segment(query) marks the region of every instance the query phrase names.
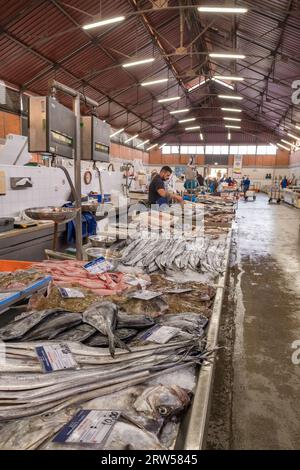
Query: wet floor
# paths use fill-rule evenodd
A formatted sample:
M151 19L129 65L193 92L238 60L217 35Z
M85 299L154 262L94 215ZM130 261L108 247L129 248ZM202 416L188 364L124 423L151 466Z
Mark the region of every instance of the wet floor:
M234 239L232 254L232 262L222 317L220 344L226 347L220 354L217 364L216 376L207 446L212 449L300 449L300 443L300 255L300 211L285 205L269 204L266 196L260 194L256 201L240 202L237 215L237 229ZM293 343L298 340L299 355L293 347Z

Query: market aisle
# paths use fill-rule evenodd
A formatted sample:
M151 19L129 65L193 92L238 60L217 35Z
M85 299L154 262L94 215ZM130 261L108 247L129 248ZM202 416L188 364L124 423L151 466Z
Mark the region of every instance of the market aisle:
M300 366L292 363L292 343L296 340L300 340L300 246L299 233L300 211L284 205L268 204L265 195L259 195L256 202L240 202L237 216L238 230L236 245L237 257L237 266L231 270L229 299L223 313L226 319L223 331L227 338L219 340L228 346L230 339L229 329L231 316L236 329L231 339L233 353L229 361L227 352L221 356L216 371L225 377L225 383L217 379L215 396L213 401L211 425L208 441L209 448L254 449L298 449L300 444L300 413L299 400Z
M300 413L299 400L300 366L292 363L292 342L300 338L300 248L299 233L300 211L283 205L268 205L266 197L260 196L256 202L240 203L238 214L238 242L240 273L237 286L235 319L236 327L233 362L233 395L231 447L235 449L285 449L299 449L300 439Z

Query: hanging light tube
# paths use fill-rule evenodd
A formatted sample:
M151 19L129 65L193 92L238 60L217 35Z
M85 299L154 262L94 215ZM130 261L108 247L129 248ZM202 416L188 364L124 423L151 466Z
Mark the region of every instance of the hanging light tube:
M196 118L189 118L187 119L180 120L177 122L182 123L191 122L196 120Z
M241 129L241 127L240 126L230 125L225 125L225 128L234 129Z
M277 146L282 148L288 151L292 150L291 149L279 143L277 143Z
M200 133L200 140L203 141L204 139L204 137L202 133Z
M226 83L221 80L220 80L215 77L211 79L213 80L213 81L220 84L221 85L228 88L232 90L234 90L234 86L231 85Z
M138 137L138 134L135 135L126 140L124 143L128 143L132 141L133 140Z
M222 80L235 81L244 81L244 78L242 77L232 76L228 76L216 75L215 74L214 79Z
M175 97L163 98L159 99L158 102L159 103L163 103L168 102L175 101L180 99L180 96L173 96Z
M124 21L125 19L125 17L124 16L121 16L117 17L104 20L100 20L100 21L84 25L82 28L82 29L87 30L106 25Z
M228 131L228 139L230 142L231 138L231 133L232 132Z
M151 140L149 139L146 140L141 143L137 145L137 148L142 146L146 144Z
M300 140L300 139L299 135L298 137L290 133L287 133L288 136L297 140Z
M241 120L241 118L226 117L222 118L226 121L236 121L240 122Z
M185 128L185 131L193 130L200 129L200 126L191 126L193 127L189 127Z
M112 134L110 135L110 139L111 138L119 134L124 131L124 128L123 128L121 129L120 129Z
M157 146L158 146L157 142L156 144L154 144L146 149L148 151L149 151Z
M236 112L238 113L242 112L242 109L234 108L221 108L222 111L232 112Z
M206 81L206 79L202 81L201 82L194 85L190 88L189 87L188 92L191 92L200 87L209 81L208 78Z
M246 56L242 54L226 53L209 53L209 57L214 58L227 59L245 59L246 57Z
M152 62L156 59L152 58L148 58L150 59L142 59L125 63L122 64L122 67L126 68L130 67L144 64Z
M168 78L164 78L160 79L154 80L142 82L141 85L142 86L147 86L154 85L166 82L168 81Z
M202 13L222 13L239 14L243 14L248 12L248 10L247 8L235 7L219 7L201 6L203 7L198 7L198 11Z
M235 95L218 95L219 98L224 99L242 100L243 100L243 97Z
M170 114L174 114L185 113L191 111L187 108L183 108L185 109L182 109L170 111Z
M163 144L159 146L159 149L162 149L166 144L167 143L163 143Z

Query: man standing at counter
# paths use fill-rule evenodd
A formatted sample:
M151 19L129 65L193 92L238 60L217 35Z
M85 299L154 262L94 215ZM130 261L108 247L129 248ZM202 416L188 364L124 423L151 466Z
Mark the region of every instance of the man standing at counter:
M149 205L157 204L160 205L164 204L168 204L169 200L174 200L183 205L183 201L182 197L172 192L169 192L165 187L165 183L169 180L172 173L172 169L168 166L161 167L160 173L155 176L152 180L149 187Z

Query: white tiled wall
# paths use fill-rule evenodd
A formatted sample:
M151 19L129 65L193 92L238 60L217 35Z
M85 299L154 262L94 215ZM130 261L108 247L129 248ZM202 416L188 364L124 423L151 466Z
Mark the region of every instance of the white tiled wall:
M6 177L6 195L0 197L0 217L7 216L17 216L21 210L32 207L53 206L60 206L66 202L70 195L70 187L62 170L56 168L38 167L27 167L9 166L1 165L0 170L4 170ZM110 193L112 189L121 191L121 187L123 180L123 174L117 171L113 172L107 172L106 170L101 172L104 193ZM82 178L82 195L88 194L91 191L100 192L97 172L92 169L88 162L82 162L82 176L86 169L91 169L93 176L92 181L90 185L86 185ZM31 177L33 187L17 190L10 189L10 177ZM74 170L72 165L67 167L73 181Z

